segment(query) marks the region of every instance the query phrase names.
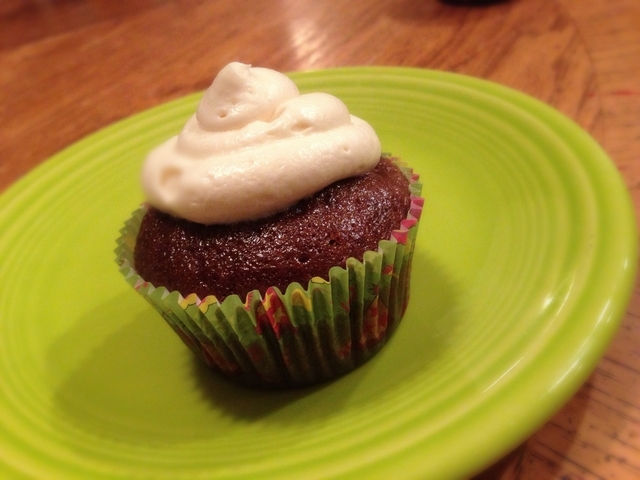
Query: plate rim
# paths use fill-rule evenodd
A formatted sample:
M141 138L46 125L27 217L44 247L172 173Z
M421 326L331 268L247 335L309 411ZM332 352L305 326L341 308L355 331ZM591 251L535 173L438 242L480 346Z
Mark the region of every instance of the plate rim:
M384 75L413 78L418 77L427 81L434 79L445 82L451 81L473 89L474 85L483 85L494 93L498 92L532 105L537 109L551 116L558 122L565 124L583 138L603 161L608 162L605 168L623 190L619 190L621 203L626 198L625 210L622 214L628 223L628 234L625 238L627 256L631 264L624 275L615 308L610 314L611 321L601 326L601 333L608 335L607 339L599 344L600 349L592 350L584 369L573 372L566 380L571 387L565 391L570 393L557 398L546 407L550 409L556 409L561 407L585 381L602 357L624 316L633 290L637 272L638 248L637 242L638 236L635 213L629 192L618 169L601 146L585 131L570 118L541 101L509 87L487 80L456 73L410 67L356 66L288 72L297 83L315 75L341 76L348 75L366 77ZM5 221L6 210L15 202L20 202L20 196L28 193L29 187L45 176L53 168L61 168L57 165L72 155L74 149L80 148L87 142L92 142L110 133L112 128L122 128L128 124L137 122L146 115L155 115L164 108L169 109L178 104L194 101L203 93L199 91L177 98L119 120L96 131L66 147L38 165L10 185L4 192L0 193L0 225ZM545 421L531 426L528 433L521 436L526 437ZM500 456L487 459L485 466ZM508 453L505 449L501 454ZM508 443L513 443L513 437Z

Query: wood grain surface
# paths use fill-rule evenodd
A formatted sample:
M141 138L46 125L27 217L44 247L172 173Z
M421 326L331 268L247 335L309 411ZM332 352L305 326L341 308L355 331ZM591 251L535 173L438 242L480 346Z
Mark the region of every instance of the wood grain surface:
M109 0L1 0L0 9L0 192L63 147L109 124L163 102L206 88L222 65L234 60L287 71L356 65L398 65L440 69L482 77L510 86L544 101L575 120L604 146L621 172L637 210L640 205L640 4L637 0L508 0L484 7L452 6L436 0L268 0L251 2L188 0L137 0L123 3ZM640 292L638 282L620 330L593 374L567 405L523 445L477 478L560 479L640 479Z

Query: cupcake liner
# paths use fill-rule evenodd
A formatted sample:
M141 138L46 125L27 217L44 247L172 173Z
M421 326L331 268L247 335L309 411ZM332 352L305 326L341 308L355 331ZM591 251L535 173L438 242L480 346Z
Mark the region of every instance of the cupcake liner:
M411 264L423 201L420 197L421 185L416 174L396 160L397 164L410 179L411 203L407 217L389 239L380 241L377 251L366 251L363 259L349 258L345 268L331 267L327 280L316 276L305 287L298 283L291 283L283 293L276 287L269 287L263 296L255 289L243 300L237 295L230 295L220 302L212 295L202 299L194 294L183 296L178 292L155 286L143 279L134 269L133 254L137 234L147 207L143 205L134 212L121 231L116 252L119 269L128 283L156 309L187 346L208 365L225 376L244 384L265 387L287 387L311 385L343 375L365 362L377 353L397 327L406 309L409 298Z

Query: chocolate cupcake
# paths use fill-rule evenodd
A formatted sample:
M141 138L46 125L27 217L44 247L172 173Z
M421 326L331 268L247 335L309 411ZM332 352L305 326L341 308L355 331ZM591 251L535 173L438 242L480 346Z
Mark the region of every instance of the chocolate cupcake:
M188 346L211 367L239 382L256 386L279 387L310 385L347 373L370 358L382 347L401 319L408 301L410 266L422 203L416 176L394 158L380 155L380 144L371 126L351 115L339 99L322 93L301 95L289 78L274 71L233 63L222 69L182 132L149 154L143 169L143 184L148 200L126 224L118 241L117 261L127 281L157 309Z

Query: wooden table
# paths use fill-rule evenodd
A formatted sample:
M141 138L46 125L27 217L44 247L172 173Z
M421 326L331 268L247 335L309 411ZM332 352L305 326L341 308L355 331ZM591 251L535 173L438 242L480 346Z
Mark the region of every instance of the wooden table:
M188 0L138 0L124 3L107 0L3 0L0 4L0 191L60 149L108 124L152 106L207 87L217 70L232 59L286 71L353 65L399 65L441 69L483 77L519 89L550 104L572 118L602 143L620 170L630 190L636 207L640 207L640 3L636 0L513 0L476 8L447 5L436 0L292 0L247 2ZM619 332L593 374L568 404L520 448L478 478L640 479L640 293L637 287Z

